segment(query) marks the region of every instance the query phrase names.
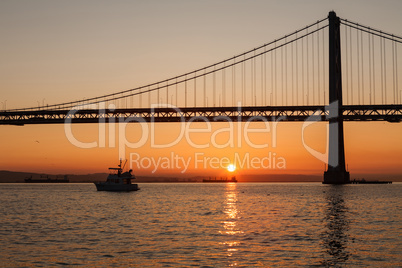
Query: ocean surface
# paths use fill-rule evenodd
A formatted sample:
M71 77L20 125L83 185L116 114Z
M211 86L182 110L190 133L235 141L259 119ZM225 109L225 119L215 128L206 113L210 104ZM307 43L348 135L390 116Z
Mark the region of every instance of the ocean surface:
M334 186L317 183L246 183L211 184L205 183L139 183L140 191L127 193L97 192L93 184L0 184L0 267L31 267L72 265L90 267L228 267L232 266L247 267L402 267L402 184L382 185L352 185Z

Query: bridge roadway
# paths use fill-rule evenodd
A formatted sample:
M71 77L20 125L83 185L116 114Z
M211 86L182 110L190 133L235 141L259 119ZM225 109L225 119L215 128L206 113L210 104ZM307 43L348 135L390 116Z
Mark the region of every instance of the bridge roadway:
M315 115L312 119L316 121L328 121L328 117L329 111L327 106L252 106L248 107L207 107L167 108L133 108L109 110L88 109L66 110L26 110L0 111L0 125L52 124L75 123L90 123L131 122L135 123L142 122L184 122L227 121L242 122L251 120L256 121L266 120L271 121L275 120L286 121L306 121L310 116ZM342 108L344 121L377 121L402 122L402 105L344 105Z

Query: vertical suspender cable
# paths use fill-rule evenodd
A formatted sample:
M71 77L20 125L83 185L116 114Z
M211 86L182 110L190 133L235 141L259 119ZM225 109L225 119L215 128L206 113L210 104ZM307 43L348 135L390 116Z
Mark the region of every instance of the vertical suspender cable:
M242 83L241 87L242 91L241 95L242 97L241 101L244 107L245 105L244 99L244 95L245 79L245 63L243 60L242 65L241 72L242 74L241 85ZM245 55L244 58L245 60Z
M255 86L255 77L254 79L255 71L255 58L252 58L250 62L251 76L251 81L250 79L251 85L251 105L254 105ZM255 54L255 49L254 51L254 56Z
M309 42L308 27L306 30L307 35L306 36L306 64L307 64L306 68L307 82L306 99L306 104L309 105L309 79L310 81L309 72Z
M291 100L291 105L294 105L294 42L292 42L291 45L291 75L292 77L291 82L292 98L291 96L292 102Z
M253 91L252 102L254 106L256 106L256 102L257 88L257 58L253 56L253 62L252 60L253 68L253 76L252 74L253 82ZM256 52L254 49L254 56L255 56Z
M382 104L384 104L384 73L383 66L384 62L383 57L383 41L380 36L380 53L381 69L381 96Z
M257 87L256 74L257 76L257 69L256 65L257 59L254 57L253 60L255 61L253 62L254 68L254 77L253 75L254 79L254 105L256 105L256 101ZM256 52L254 49L254 55L255 56Z
M215 107L216 101L216 76L215 67L216 67L214 64L213 80L213 107Z
M185 77L185 107L187 107L187 74Z
M243 105L246 105L245 90L246 92L246 63L247 62L243 61L242 66L242 74L243 72L242 77L243 82L242 89L242 101ZM244 55L244 59L246 59L246 55Z
M397 104L400 96L398 98L398 63L397 48L398 44L396 42L395 44L395 56L396 60L395 67L396 71L395 69L396 75L396 100L395 104Z
M295 55L296 61L296 69L295 67L296 71L296 105L298 105L298 90L299 86L298 73L298 45L297 47L298 41L296 41L296 51ZM297 32L296 35L296 40L298 36L297 37Z
M264 86L264 72L265 74L264 67L264 62L265 52L264 54L260 56L261 62L261 97L260 102L261 100L261 106L264 106L264 91L265 93ZM264 48L264 53L265 51L265 46Z
M352 30L353 29L349 28L349 43L350 57L349 55L350 61L350 69L349 67L350 73L350 104L353 105L354 86L353 81L354 81L353 70L353 58L352 53L353 55L352 44Z
M274 69L273 66L273 53L275 53L271 51L270 53L271 63L271 89L270 100L270 104L272 107L273 97L274 85L273 70Z
M241 63L240 74L240 85L239 100L242 104L243 105L244 105L243 98L243 71L244 67L243 66L244 62Z
M302 38L301 41L302 46L301 49L302 54L301 57L302 73L302 90L301 95L302 105L305 105L304 100L304 77L305 79L304 74L304 38Z
M232 106L235 106L236 97L235 84L235 59L234 57L232 68Z
M384 97L385 101L384 104L387 104L387 76L386 69L387 71L386 62L386 53L385 38L383 38L384 55Z
M361 100L360 93L360 53L359 36L359 31L360 30L356 29L357 39L357 61L358 69L357 67L358 77L358 102L359 106L361 104L360 101Z
M160 91L159 82L157 85L157 99L156 103L160 103Z
M396 103L396 98L395 93L396 89L395 87L396 83L395 72L395 55L394 51L395 43L392 39L391 44L392 42L392 58L393 80L393 91L394 103Z
M283 107L284 103L284 70L283 53L283 45L281 48L281 104Z
M178 107L178 88L177 77L175 80L175 95L176 103L176 107Z
M169 81L166 81L166 104L169 104Z
M203 85L203 94L204 92L203 96L204 102L204 107L206 107L207 106L206 101L207 97L206 96L206 69L204 69L203 82L204 82Z
M395 45L395 94L396 100L395 98L394 104L398 104L399 97L398 96L398 60L397 51L398 43L397 43L393 41Z
M225 73L226 67L225 69L226 62L224 62L224 69L222 71L222 106L225 106L226 90L226 71Z
M369 32L368 37L368 45L369 65L369 103L371 106L372 102L372 79L371 75L372 71L371 54L371 36Z
M252 100L251 99L251 104L255 106L255 102L256 86L256 64L255 66L256 58L254 57L253 58L251 61L251 77L252 81L251 82L252 88L252 92L251 96ZM256 52L254 49L254 56L255 56Z
M141 91L143 90L140 90L139 97L139 107L142 108L142 92Z
M250 76L251 80L250 78L251 92L248 94L251 95L251 104L250 104L252 107L254 100L253 102L254 90L254 66L253 62L254 64L254 59L253 57L250 61ZM255 51L254 52L255 54Z
M373 104L375 104L376 103L375 98L376 93L375 90L376 86L375 79L375 56L374 52L375 50L374 43L375 45L374 40L375 36L372 36L371 43L372 41L372 70L373 86L373 93L372 91L373 97Z
M315 103L315 71L315 57L314 40L314 34L312 34L312 93L313 91L312 105L316 104Z
M346 104L349 104L348 100L349 92L350 89L349 88L348 66L349 57L348 52L348 31L347 33L348 28L349 27L345 26L345 55L346 53L345 62L346 63L345 66L346 76L345 76L346 94Z
M150 85L148 88L148 94L147 92L149 104L149 108L151 108L151 96Z
M274 59L274 97L273 95L274 101L274 105L278 105L277 102L277 68L276 51L277 53L276 46L276 40L275 42Z
M196 72L195 70L194 75L194 107L197 107L196 102L196 98L197 94L195 93L197 93L196 80L196 75L197 77Z
M321 92L320 85L320 42L320 37L319 39L320 34L321 33L317 32L317 69L318 73L317 78L318 78L317 83L317 94L318 100L317 104L321 103L320 102L320 90ZM318 23L317 25L317 29L319 27Z
M362 104L364 104L364 86L365 82L364 77L364 67L363 60L364 56L363 37L363 31L360 31L361 43L360 42L361 46L361 87L362 91L361 92L362 100Z
M288 86L287 79L288 81L287 73L288 69L287 62L288 64L287 55L288 54L287 51L288 46L286 46L285 49L285 104L288 105ZM287 38L285 38L285 43L287 42Z
M262 105L266 106L267 104L267 72L266 57L266 53L264 53L264 104ZM264 46L264 52L266 52L266 46Z
M325 105L325 92L326 86L325 86L327 83L325 73L326 73L325 56L325 49L324 42L325 44L324 39L325 41L324 33L324 29L322 32L322 41L323 39L322 46L322 53L323 57L322 55L323 65L323 93L324 91L323 97L323 101L324 99L323 105Z
M394 104L395 102L395 58L394 53L395 55L394 50L394 43L391 39L391 49L392 53L391 51L392 59L392 94L394 98Z

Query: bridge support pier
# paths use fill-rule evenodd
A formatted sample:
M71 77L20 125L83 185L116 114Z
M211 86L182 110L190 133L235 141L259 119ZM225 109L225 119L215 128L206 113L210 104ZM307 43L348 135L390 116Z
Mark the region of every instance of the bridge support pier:
M324 172L324 179L323 184L346 184L350 183L350 176L349 172L345 171L329 171L329 170Z
M341 49L340 36L340 20L334 11L331 11L328 16L329 22L329 137L328 160L328 169L324 173L323 184L344 184L350 182L350 174L346 171L344 145L343 123L342 100Z

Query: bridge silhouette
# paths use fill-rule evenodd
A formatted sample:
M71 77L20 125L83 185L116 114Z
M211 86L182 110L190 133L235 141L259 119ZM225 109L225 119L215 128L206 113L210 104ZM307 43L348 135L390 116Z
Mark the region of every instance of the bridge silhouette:
M332 10L327 17L292 33L261 46L208 66L171 78L143 86L106 95L75 101L17 109L0 110L0 125L132 122L182 122L229 121L233 122L278 120L283 121L301 121L312 120L329 122L329 150L328 169L324 174L324 183L341 184L350 182L350 176L345 167L345 160L343 126L343 121L377 121L402 122L402 91L399 86L400 69L398 65L401 59L402 53L397 54L402 42L402 37L391 34L340 18Z

